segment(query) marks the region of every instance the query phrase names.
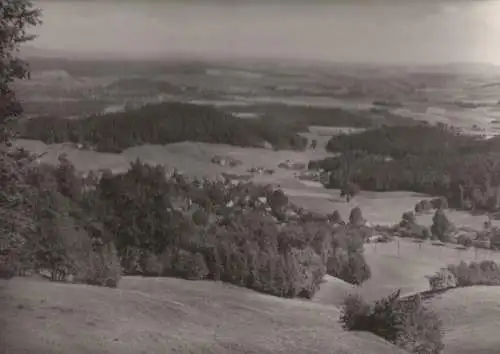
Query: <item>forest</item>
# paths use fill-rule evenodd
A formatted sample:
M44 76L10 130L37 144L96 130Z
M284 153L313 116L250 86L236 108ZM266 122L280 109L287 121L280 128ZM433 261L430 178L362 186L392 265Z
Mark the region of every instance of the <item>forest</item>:
M346 134L332 137L325 148L331 152L342 153L338 156L308 163L310 169L323 169L330 172L328 182L324 185L328 188L341 188L348 183L356 183L362 190L383 191L405 190L446 197L451 207L469 210L494 212L500 208L500 166L499 162L500 152L500 138L484 139L463 134L458 129L441 124L434 125L424 124L413 126L385 126L350 135Z
M20 122L17 127L21 138L40 140L47 144L68 142L77 143L100 152L120 152L127 148L144 144L165 144L188 141L224 144L246 147L259 147L270 146L277 150L288 149L302 151L308 147L308 139L300 134L309 131L309 126L316 125L339 127L375 127L385 124L392 126L407 125L415 125L415 121L386 113L360 112L355 113L335 108L299 107L291 107L284 105L260 105L245 107L245 111L260 113L260 117L253 119L240 119L232 115L228 108L222 109L207 105L199 105L177 102L150 104L137 108L115 113L97 114L78 119L54 116L42 116Z
M170 174L161 166L151 166L136 160L126 174L113 175L108 171L81 176L75 172L74 166L62 155L58 166L36 164L26 175L31 197L27 202L34 227L15 262L11 262L8 269L2 269L3 276L19 274L29 270L49 269L54 280L63 280L71 274L74 282L116 287L123 270L123 275L170 276L191 279L220 280L276 296L310 298L318 288L324 274L328 273L353 284L361 284L372 275L363 255L363 245L367 231L353 224L345 224L315 217L290 203L281 190L245 182L240 184L191 179L175 173ZM294 219L287 217L291 213L298 216Z

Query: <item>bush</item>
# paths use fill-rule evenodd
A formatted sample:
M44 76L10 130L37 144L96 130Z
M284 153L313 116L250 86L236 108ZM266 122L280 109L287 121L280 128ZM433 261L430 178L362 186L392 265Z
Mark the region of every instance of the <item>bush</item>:
M88 269L81 274L79 274L75 280L83 282L91 285L104 286L112 288L116 288L120 280L122 271L120 263L117 254L116 249L113 244L107 244L109 245L99 246L97 251L91 253L88 265Z
M366 302L358 295L348 295L344 301L340 320L344 328L350 331L368 331L413 353L426 354L439 354L444 347L442 342L443 334L441 329L442 324L436 314L424 306L419 295L403 299L399 298L400 291L397 291L389 296L370 304Z
M343 227L340 232L335 233L333 242L334 247L327 261L327 273L332 276L336 277L354 285L361 285L371 277L371 270L364 257L363 252L364 237L362 228L353 228Z
M403 227L408 227L415 224L416 223L416 219L414 214L412 211L408 211L408 212L403 213L401 223L400 221L400 226Z
M415 213L420 213L430 211L433 207L430 201L428 200L421 200L416 204L414 209Z
M444 268L437 272L431 276L427 276L431 290L440 290L444 289L453 288L457 286L458 282L457 278L453 272L446 268Z
M450 242L451 238L451 233L453 230L453 226L442 209L438 209L435 214L433 218L433 223L431 229L432 235L442 242Z
M446 198L444 197L440 197L430 200L430 204L431 204L433 209L444 209L448 208L448 203Z
M468 264L462 261L459 265L449 265L446 269L456 277L457 281L456 287L464 287L476 285L500 285L500 267L493 261L483 261L479 263L473 262Z
M461 245L467 248L472 246L474 241L470 235L466 234L460 234L457 238L457 244Z
M345 196L348 202L354 197L360 193L360 188L356 183L352 182L348 182L348 183L344 185L341 189L341 197Z
M339 211L338 210L334 210L332 214L328 215L328 219L331 223L336 224L345 224L344 220L342 218Z
M344 300L341 313L340 321L342 324L344 329L351 331L369 331L370 325L370 315L372 310L370 304L365 301L359 294L349 294Z
M359 207L356 207L352 209L349 216L349 223L354 226L363 226L365 223L366 222L364 218L361 210Z

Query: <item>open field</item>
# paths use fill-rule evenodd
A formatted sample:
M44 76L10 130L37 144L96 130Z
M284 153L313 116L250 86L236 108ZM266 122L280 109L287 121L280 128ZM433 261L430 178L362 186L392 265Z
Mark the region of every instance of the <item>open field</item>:
M480 249L476 251L472 249L468 250L457 250L452 245L442 246L435 246L428 242L418 244L406 239L395 240L389 243L365 244L365 256L372 271L372 277L360 287L354 287L337 279L327 276L319 291L315 294L314 301L335 306L340 306L346 292L358 292L370 300L376 300L390 293L399 288L402 290L402 295L429 290L429 285L425 276L433 274L441 268L451 264L457 264L461 261L470 261L493 260L500 263L500 252Z
M309 353L320 354L404 354L401 350L368 333L344 332L338 322L339 311L333 307L305 301L281 299L263 295L244 289L213 282L193 282L175 279L148 279L127 277L122 280L119 289L98 288L90 286L57 284L39 280L17 278L9 281L0 281L2 310L1 353L38 353L42 354L63 353L190 353L305 354Z
M500 315L500 307L498 299L500 298L500 287L477 286L473 286L475 287L455 289L449 291L434 298L430 302L431 306L438 314L443 321L446 334L444 338L445 348L442 354L491 354L498 353L500 346L500 338L498 335L500 328L500 323L498 319Z

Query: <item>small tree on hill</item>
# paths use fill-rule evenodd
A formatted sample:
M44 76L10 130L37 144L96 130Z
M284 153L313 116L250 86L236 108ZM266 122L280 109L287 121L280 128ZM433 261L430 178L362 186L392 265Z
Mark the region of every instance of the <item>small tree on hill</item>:
M352 209L350 213L349 220L350 224L354 226L362 226L364 225L366 221L363 216L361 209L358 207L356 207Z
M447 242L450 241L451 235L450 236L453 226L442 209L438 209L435 214L433 218L433 223L431 227L431 231L433 236L443 242Z
M415 224L416 222L415 214L411 211L409 211L404 213L403 212L401 223L400 221L400 226L403 227L408 227Z
M328 220L333 223L336 224L345 224L345 223L342 218L338 210L334 210L332 214L328 215Z
M341 189L341 197L345 197L347 202L348 202L357 195L358 195L360 191L360 188L356 183L352 182L347 182Z

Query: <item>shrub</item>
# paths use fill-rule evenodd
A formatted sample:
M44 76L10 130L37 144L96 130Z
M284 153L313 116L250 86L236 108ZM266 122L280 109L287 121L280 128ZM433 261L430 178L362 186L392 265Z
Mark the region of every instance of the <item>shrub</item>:
M328 218L331 223L338 224L345 224L345 223L342 218L338 210L334 210L332 214L328 215Z
M352 209L349 216L349 223L354 226L360 226L364 225L366 221L365 220L363 217L363 215L361 209L358 207L356 207Z
M449 265L446 269L456 277L457 281L456 287L464 287L476 285L500 285L500 268L494 261L483 261L479 263L473 262L467 263L463 261L457 265Z
M439 197L431 200L430 203L434 209L444 209L448 208L448 203L446 198L444 197Z
M430 201L428 200L421 200L416 204L414 209L415 213L418 213L430 211L433 207Z
M333 249L327 261L327 273L332 276L336 277L354 285L360 285L371 277L371 270L364 257L363 252L364 237L360 228L344 228L335 234L333 242Z
M347 182L341 189L341 197L345 196L348 202L354 197L360 193L360 188L356 183L352 182Z
M446 215L442 209L438 209L435 214L433 218L433 222L431 228L432 235L442 242L449 242L451 239L451 233L453 230L453 226L446 216Z
M431 238L431 232L430 232L428 227L414 223L415 224L409 224L401 230L401 236L404 237L414 238L420 240L426 240Z
M453 272L446 268L445 267L431 276L427 276L431 290L438 290L450 288L453 288L457 286L458 282L457 278Z
M174 253L170 262L171 268L172 269L166 270L168 276L169 275L179 277L190 280L201 280L206 278L209 273L209 270L201 253L192 253L181 249Z
M359 295L347 295L343 305L340 320L344 328L351 331L368 331L413 353L426 354L439 354L444 347L442 342L443 334L441 329L442 324L437 315L423 305L419 295L403 299L399 298L400 290L386 297L371 304L366 303Z
M403 213L401 223L400 221L400 226L403 227L411 226L412 225L416 223L416 220L415 215L412 211L408 211L408 212Z
M473 240L471 236L467 234L460 234L457 238L457 244L461 245L467 248L472 246L473 244Z
M122 271L120 263L117 254L116 249L113 244L110 244L99 246L96 251L92 252L88 264L88 268L80 274L77 277L76 281L80 281L92 285L104 286L114 288L118 286Z
M342 324L344 329L351 331L368 331L370 327L370 323L369 322L370 318L371 308L370 304L363 299L361 295L357 294L348 294L343 303L340 320Z

